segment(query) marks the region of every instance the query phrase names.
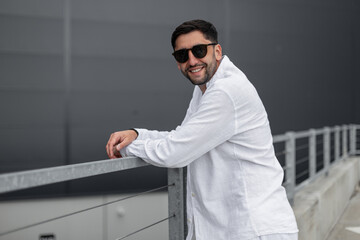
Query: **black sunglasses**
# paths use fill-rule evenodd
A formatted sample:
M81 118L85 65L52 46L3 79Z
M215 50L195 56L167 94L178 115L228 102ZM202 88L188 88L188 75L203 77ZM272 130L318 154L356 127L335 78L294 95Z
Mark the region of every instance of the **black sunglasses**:
M217 45L217 43L211 43L209 44L201 44L193 46L191 49L181 49L174 52L172 54L175 58L177 62L182 63L184 63L189 60L187 59L189 58L188 51L191 50L192 54L197 58L202 58L206 56L207 54L207 46L213 45Z

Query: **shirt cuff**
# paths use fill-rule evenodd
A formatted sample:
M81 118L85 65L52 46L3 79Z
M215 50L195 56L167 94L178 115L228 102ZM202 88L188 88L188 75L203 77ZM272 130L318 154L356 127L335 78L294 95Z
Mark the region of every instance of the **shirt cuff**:
M134 128L138 133L138 138L137 136L136 140L142 140L146 139L143 137L146 136L146 131L149 131L146 129L138 128Z
M127 150L126 152L127 148L128 147L125 147L119 150L119 151L122 157L127 157L129 154Z

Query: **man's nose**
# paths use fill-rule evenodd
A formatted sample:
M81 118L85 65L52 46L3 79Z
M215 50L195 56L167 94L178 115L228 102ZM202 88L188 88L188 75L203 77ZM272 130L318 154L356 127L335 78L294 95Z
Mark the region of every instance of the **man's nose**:
M188 53L189 57L188 61L189 65L193 66L194 65L197 63L198 63L198 59L194 56L191 50L189 50Z

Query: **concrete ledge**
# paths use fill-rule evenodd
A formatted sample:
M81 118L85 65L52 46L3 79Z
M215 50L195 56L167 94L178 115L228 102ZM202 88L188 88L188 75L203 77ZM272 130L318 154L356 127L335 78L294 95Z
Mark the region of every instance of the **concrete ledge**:
M297 221L299 229L299 240L317 240L326 239L331 230L345 209L360 180L360 158L356 157L353 157L335 164L333 167L331 167L327 176L321 176L313 182L306 186L297 193L295 195L293 208Z

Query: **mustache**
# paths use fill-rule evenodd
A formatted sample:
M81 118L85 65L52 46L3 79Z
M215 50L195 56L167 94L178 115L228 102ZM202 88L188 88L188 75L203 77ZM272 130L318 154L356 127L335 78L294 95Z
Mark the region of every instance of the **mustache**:
M190 68L197 67L205 67L208 65L204 63L201 64L191 65L185 69L187 70L185 71L189 71Z

